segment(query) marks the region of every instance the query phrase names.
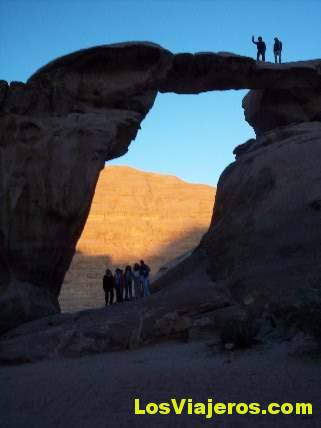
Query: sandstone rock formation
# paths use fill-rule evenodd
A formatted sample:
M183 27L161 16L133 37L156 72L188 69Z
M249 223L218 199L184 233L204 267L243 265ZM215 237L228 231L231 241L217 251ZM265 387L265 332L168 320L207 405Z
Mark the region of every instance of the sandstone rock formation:
M75 246L87 218L99 173L105 161L124 154L130 142L136 135L141 122L152 106L157 92L198 93L202 91L245 88L265 90L260 102L266 113L275 96L282 92L281 106L286 105L285 98L291 104L297 95L295 110L283 108L282 114L274 113L272 119L262 119L257 104L246 100L247 116L258 130L258 146L269 145L270 138L260 134L280 125L292 126L291 122L301 123L319 119L319 106L314 94L319 94L321 85L321 60L280 65L257 63L252 59L227 53L174 54L153 43L131 43L97 47L80 51L55 60L34 74L26 84L0 82L0 184L1 206L0 233L0 332L33 318L58 311L58 299L64 275L68 268L75 250ZM225 180L232 169L236 175L243 173L241 181L246 198L241 204L255 200L255 206L248 209L253 212L257 207L256 178L265 196L274 185L276 172L262 162L263 171L256 171L257 157L242 155L247 167L238 169L244 162L238 161L223 174L220 184L218 207L223 206L222 199L229 197L225 191ZM292 159L291 168L313 179L319 178L311 172L311 155L309 150L297 154L296 149L305 145L293 140L287 146ZM291 247L290 233L296 235L299 220L316 224L308 209L305 218L297 213L298 204L288 197L287 212L291 218L287 238ZM240 230L234 236L239 237L244 226L251 230L246 221L248 214L244 217L229 211L224 216L224 230L233 229L235 220ZM210 243L210 236L221 233L222 211L214 221L210 233L204 241L211 261L219 250ZM271 255L263 248L257 271L266 271ZM222 264L218 271L236 272L228 265L232 257L221 256ZM273 154L269 155L270 162L278 164L278 145L276 136ZM296 198L307 201L310 186ZM246 240L244 248L252 254L252 240ZM237 153L254 149L257 144L252 142ZM310 272L316 273L316 266L310 259ZM238 181L233 178L234 190L241 189ZM241 210L239 203L241 199L237 194L235 207ZM303 95L303 109L297 108ZM257 147L257 156L265 149ZM249 175L252 160L253 176ZM313 239L318 241L318 229ZM211 265L211 273L215 276L215 269ZM292 276L287 269L289 283ZM8 307L13 315L8 317ZM311 140L318 140L318 133ZM215 242L223 242L219 237ZM260 228L252 230L259 233Z
M321 302L321 246L321 221L320 217L321 203L320 182L321 178L319 165L321 156L321 121L290 125L267 132L243 146L240 154L236 148L237 160L227 167L221 176L218 186L214 215L210 229L202 244L206 248L209 259L209 268L213 279L225 281L236 297L245 304L255 305L265 312L288 316L292 309L309 302Z
M250 91L243 99L243 106L246 120L254 129L258 136L266 132L282 126L286 126L295 123L321 121L321 89L300 88L295 87L291 89L276 89Z
M34 318L59 311L58 298L65 273L69 266L75 250L75 246L86 221L99 173L106 161L126 152L129 142L135 137L141 122L152 105L157 91L153 90L142 90L153 71L162 68L157 49L142 46L142 51L147 53L142 64L138 51L125 47L129 52L124 58L118 49L103 51L104 62L98 57L94 67L89 55L79 69L75 62L67 73L59 66L54 76L42 73L25 84L12 82L10 87L2 83L1 88L2 95L0 129L1 152L0 191L1 196L0 251L1 274L0 281L0 332ZM7 317L7 307L14 316ZM101 68L107 61L108 65L105 71ZM21 305L21 293L26 304ZM37 286L37 293L31 292Z
M77 251L66 275L59 301L63 311L71 311L102 306L104 302L101 286L101 278L106 268L132 264L142 258L151 266L152 279L161 267L164 272L168 263L178 259L193 250L199 243L202 236L208 229L213 209L215 190L209 186L187 183L173 176L145 172L123 166L108 166L101 171L88 218L80 239L77 244Z

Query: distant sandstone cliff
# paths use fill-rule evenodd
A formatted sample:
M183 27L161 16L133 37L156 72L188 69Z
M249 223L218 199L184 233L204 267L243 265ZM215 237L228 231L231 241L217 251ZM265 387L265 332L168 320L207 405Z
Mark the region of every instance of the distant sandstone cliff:
M145 172L123 166L109 166L101 172L88 219L85 228L77 245L77 252L66 276L60 299L62 310L78 310L82 308L96 306L103 301L101 287L101 278L106 267L130 264L142 258L150 264L153 276L163 267L189 252L197 246L202 236L207 230L211 219L216 189L210 186L187 183L176 177Z

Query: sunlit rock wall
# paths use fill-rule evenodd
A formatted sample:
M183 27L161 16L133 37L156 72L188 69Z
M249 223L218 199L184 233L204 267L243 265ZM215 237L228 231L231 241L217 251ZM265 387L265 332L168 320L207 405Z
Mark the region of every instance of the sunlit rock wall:
M128 167L112 166L106 168L101 172L86 225L77 246L77 252L66 275L60 299L61 310L77 310L84 308L101 306L104 302L101 279L106 267L124 266L143 259L151 266L153 278L162 267L162 273L170 265L193 250L199 243L202 236L208 229L214 205L215 189L209 186L187 183L175 177L141 171Z

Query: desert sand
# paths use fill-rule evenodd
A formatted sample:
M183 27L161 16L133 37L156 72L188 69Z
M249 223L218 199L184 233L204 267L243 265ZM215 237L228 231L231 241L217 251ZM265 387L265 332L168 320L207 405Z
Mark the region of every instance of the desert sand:
M287 356L287 345L277 346L273 345L244 352L217 352L201 342L187 343L169 343L132 351L111 353L74 359L61 359L14 367L0 367L1 392L0 396L1 428L68 428L165 427L195 427L206 426L238 428L244 427L319 428L321 398L319 383L321 368L318 360ZM315 414L307 416L259 416L247 415L243 416L219 415L206 421L203 416L133 415L133 400L136 396L142 403L167 401L171 398L191 398L195 401L205 401L210 398L217 402L259 402L264 404L271 402L313 402Z

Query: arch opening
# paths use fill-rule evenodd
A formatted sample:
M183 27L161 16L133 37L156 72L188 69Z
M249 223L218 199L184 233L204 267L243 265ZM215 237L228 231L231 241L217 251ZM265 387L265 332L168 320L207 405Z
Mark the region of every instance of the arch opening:
M152 109L142 123L142 128L124 156L108 162L100 175L88 219L77 246L77 251L65 278L59 301L63 311L73 311L103 306L102 277L107 266L113 269L127 265L143 258L152 267L152 279L157 278L186 257L199 243L202 237L207 231L211 221L217 182L220 174L228 164L234 161L233 148L253 136L253 131L244 119L242 100L247 90L203 93L199 95L158 94Z

